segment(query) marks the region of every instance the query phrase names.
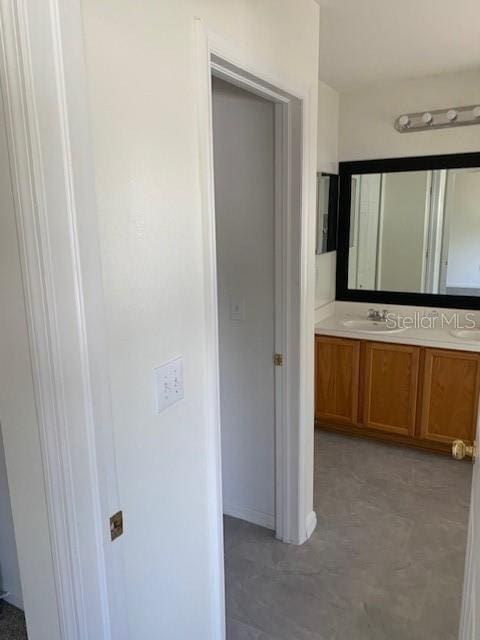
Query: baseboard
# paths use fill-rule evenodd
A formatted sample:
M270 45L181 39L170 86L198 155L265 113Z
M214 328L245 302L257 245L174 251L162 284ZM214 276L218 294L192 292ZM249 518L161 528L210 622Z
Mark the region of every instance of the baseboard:
M16 594L12 593L8 593L8 595L3 598L4 601L13 606L14 606L19 609L24 610L23 600L22 597Z
M252 509L244 507L239 507L228 504L223 504L223 514L229 516L240 519L275 531L275 516Z
M317 525L317 517L315 511L311 511L308 515L306 519L306 539L308 540L311 536L315 530Z

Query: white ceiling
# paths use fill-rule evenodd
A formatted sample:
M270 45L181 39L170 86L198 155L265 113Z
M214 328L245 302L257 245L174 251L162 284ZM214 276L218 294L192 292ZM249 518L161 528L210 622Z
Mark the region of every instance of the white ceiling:
M320 60L320 79L340 91L348 91L370 83L399 78L408 78L480 68L480 0L317 0L321 7Z

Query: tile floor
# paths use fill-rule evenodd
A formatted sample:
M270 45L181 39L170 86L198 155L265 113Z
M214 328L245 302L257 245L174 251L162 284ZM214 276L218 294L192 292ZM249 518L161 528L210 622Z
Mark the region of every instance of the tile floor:
M24 615L22 611L0 600L0 640L27 640L26 628Z
M268 530L231 518L225 518L226 586L228 640L456 640L459 619L471 477L470 465L439 456L360 439L317 431L315 439L315 506L319 524L310 541L299 547L278 542Z

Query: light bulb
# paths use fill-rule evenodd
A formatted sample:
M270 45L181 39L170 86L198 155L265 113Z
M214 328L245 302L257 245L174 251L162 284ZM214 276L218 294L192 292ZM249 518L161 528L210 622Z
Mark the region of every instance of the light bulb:
M425 125L428 125L432 123L433 121L433 115L429 112L425 112L422 116L422 120Z
M474 118L479 119L480 117L480 106L476 106L473 110L473 114Z
M410 120L409 116L405 115L401 115L398 120L399 126L403 129L408 128L408 127L410 124Z
M446 115L447 119L451 122L453 122L457 119L458 115L457 111L454 109L450 109L447 113Z

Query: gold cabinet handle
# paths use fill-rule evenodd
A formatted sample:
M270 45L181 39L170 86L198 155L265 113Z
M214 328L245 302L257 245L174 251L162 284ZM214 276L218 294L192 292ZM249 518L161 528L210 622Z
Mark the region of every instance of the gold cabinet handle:
M468 445L462 440L455 440L452 444L452 455L454 459L458 460L462 460L466 457L471 458L473 462L475 459L475 445Z

